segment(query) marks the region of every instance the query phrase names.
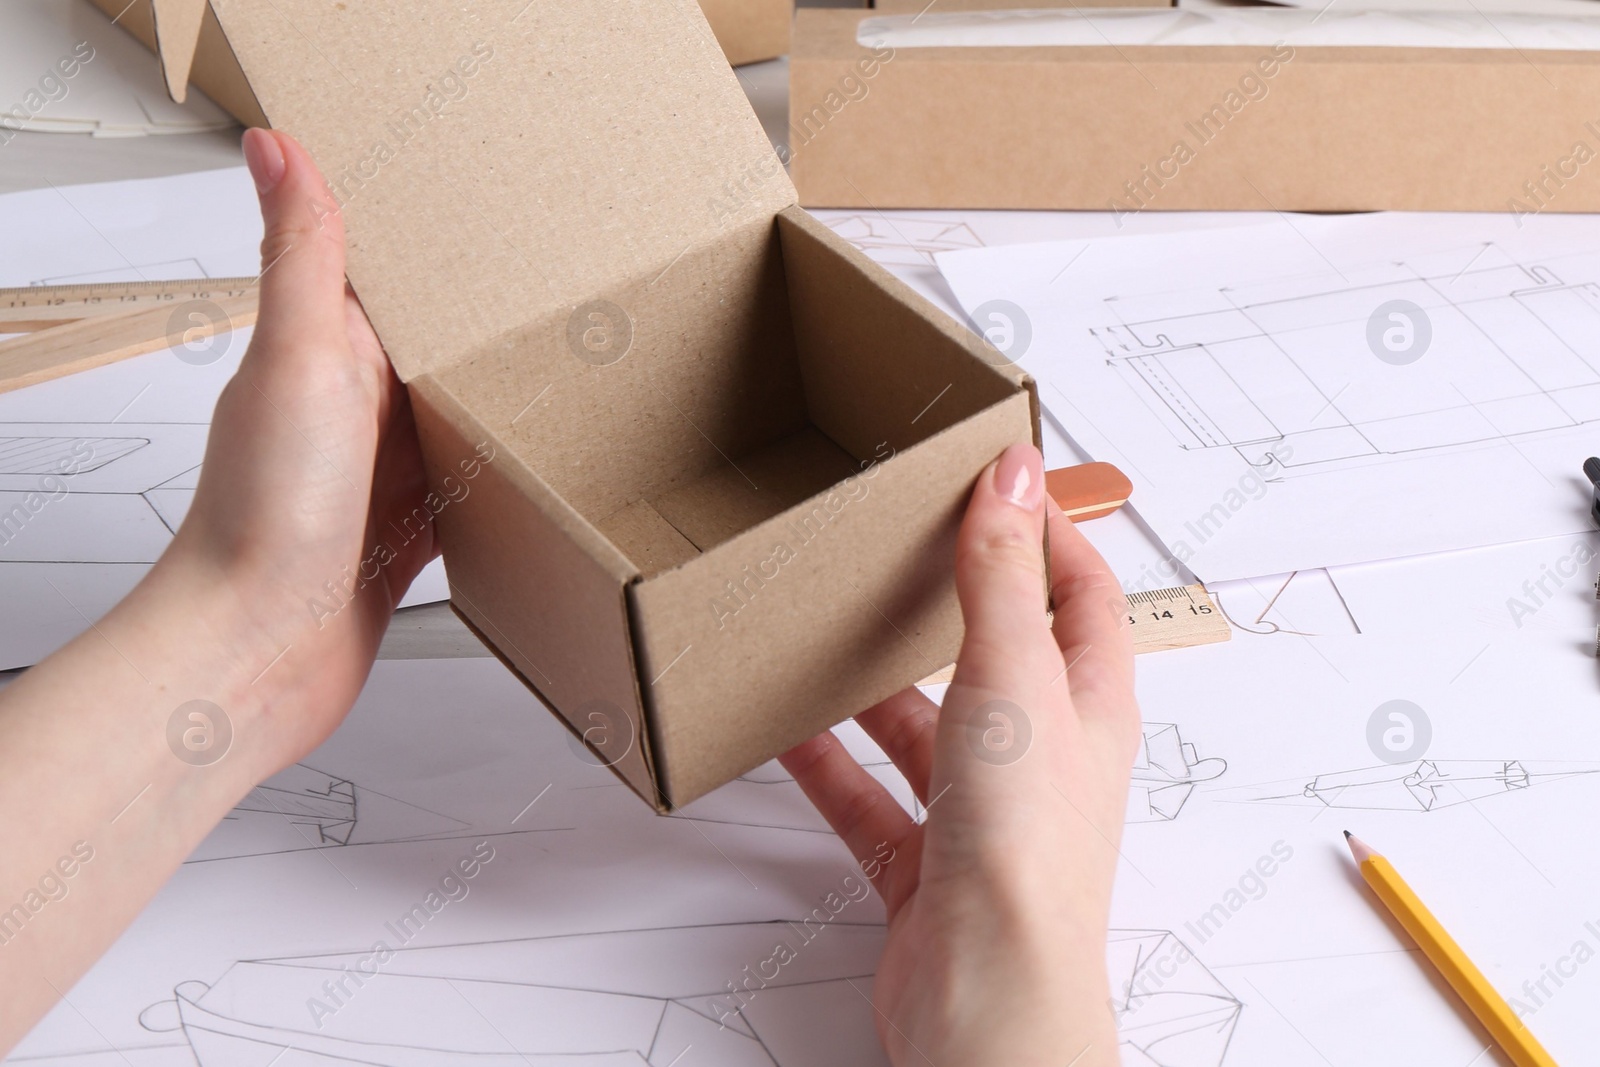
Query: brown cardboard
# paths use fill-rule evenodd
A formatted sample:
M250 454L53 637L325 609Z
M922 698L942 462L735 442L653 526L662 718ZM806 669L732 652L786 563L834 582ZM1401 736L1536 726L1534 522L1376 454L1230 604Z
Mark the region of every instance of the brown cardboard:
M209 0L89 0L160 57L167 85L175 100L181 102L190 82L246 126L266 126L266 120L221 29ZM793 0L700 0L711 31L733 66L774 58L788 52Z
M330 5L314 0L222 4L219 21L265 114L308 146L328 176L348 232L348 275L412 398L457 613L628 785L661 810L685 803L951 661L962 631L950 570L956 524L975 475L1009 443L1039 439L1032 381L805 213L692 0L628 0L582 9L554 0L533 0L521 14L490 0L420 14L414 5ZM403 25L373 49L374 26Z
M1025 47L868 49L855 43L860 12L799 10L790 62L792 175L802 204L815 207L1143 210L1386 210L1491 211L1532 210L1528 182L1561 211L1600 211L1600 182L1562 180L1556 197L1546 172L1570 166L1574 143L1591 141L1592 101L1600 97L1600 57L1593 53L1381 47L1293 48L1290 60L1274 60L1268 47ZM1253 100L1238 90L1247 76L1267 89ZM865 87L865 92L841 93L840 84Z
M153 52L161 53L164 76L174 98L181 101L187 84L192 83L225 110L247 126L266 126L266 121L209 4L201 0L202 9L196 36L192 36L194 0L183 0L178 18L183 22L170 35L163 33L163 39L177 42L173 47L164 50L158 45L155 12L151 0L90 0L93 4Z
M771 59L788 53L794 0L700 0L700 5L708 23L731 65L739 65Z

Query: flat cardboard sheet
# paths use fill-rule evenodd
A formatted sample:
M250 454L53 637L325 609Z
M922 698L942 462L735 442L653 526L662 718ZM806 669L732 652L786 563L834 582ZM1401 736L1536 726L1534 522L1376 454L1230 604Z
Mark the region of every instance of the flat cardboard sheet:
M693 0L670 0L672 14L650 0L580 7L539 2L521 9L483 1L423 12L397 0L345 10L308 0L270 5L231 4L219 13L246 75L275 125L299 137L320 162L342 208L349 238L348 273L403 380L441 369L524 327L549 325L552 335L584 301L648 282L688 252L793 202L793 191ZM584 370L563 344L558 351L527 354L524 364ZM413 29L372 48L374 22L403 23ZM713 194L729 182L746 191L719 203ZM483 137L485 128L516 130L515 135ZM300 32L285 34L285 16ZM574 165L605 159L611 166Z

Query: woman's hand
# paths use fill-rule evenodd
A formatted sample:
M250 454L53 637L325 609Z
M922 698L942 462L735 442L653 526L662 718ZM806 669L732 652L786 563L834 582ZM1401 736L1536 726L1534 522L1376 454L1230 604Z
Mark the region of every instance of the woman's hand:
M857 721L902 770L927 812L920 825L826 733L786 753L782 761L848 846L885 901L890 933L872 997L884 1046L897 1067L1045 1067L1112 1067L1120 1061L1106 973L1106 940L1111 892L1140 722L1133 689L1131 636L1123 624L1125 600L1100 556L1051 502L1049 506L1053 626L1047 624L1041 545L1047 506L1038 451L1019 444L979 476L959 538L955 573L967 632L942 709L911 688L858 716Z
M161 560L128 597L89 630L0 691L0 812L0 907L11 923L0 934L0 1054L9 1049L99 957L200 841L255 784L309 752L339 724L360 691L395 603L435 550L420 453L406 397L357 301L346 291L341 217L308 154L286 135L251 130L243 142L265 220L259 320L252 341L215 411L200 481L190 512ZM36 910L12 908L17 901L39 900L41 878L71 887Z
M244 153L260 196L264 227L259 323L239 370L218 400L194 505L157 570L156 581L173 571L209 586L223 635L275 696L250 744L263 773L269 774L308 753L337 726L363 686L393 609L417 573L436 553L420 451L407 397L356 298L346 287L343 219L310 155L287 134L254 129L244 137Z

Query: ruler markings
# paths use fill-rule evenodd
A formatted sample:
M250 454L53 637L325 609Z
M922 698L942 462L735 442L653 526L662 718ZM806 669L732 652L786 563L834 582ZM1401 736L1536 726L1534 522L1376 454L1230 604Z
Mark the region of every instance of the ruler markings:
M1139 610L1127 613L1126 622L1133 630L1133 647L1136 654L1190 647L1226 641L1231 638L1231 629L1225 617L1212 600L1201 583L1188 586L1136 592L1125 596L1131 608L1137 606ZM949 666L921 680L918 685L929 685L951 681L955 667Z

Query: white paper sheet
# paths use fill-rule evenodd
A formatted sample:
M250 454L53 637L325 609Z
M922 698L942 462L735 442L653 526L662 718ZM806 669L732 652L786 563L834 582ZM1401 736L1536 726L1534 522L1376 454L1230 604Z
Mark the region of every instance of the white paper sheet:
M1041 398L1089 456L1118 464L1136 483L1132 502L1179 561L1212 582L1557 536L1589 529L1587 490L1576 472L1594 445L1599 409L1600 221L1588 216L1382 215L1332 217L1286 216L1260 227L941 253L936 258L961 304L1041 382Z
M82 0L8 0L5 6L5 32L0 35L0 145L10 138L6 130L88 133L98 136L132 136L223 129L234 124L233 118L194 89L181 106L170 99L156 58L101 12Z
M1600 18L1475 11L1369 11L1341 9L1327 3L1317 11L1246 6L1203 10L1118 8L1006 10L879 16L861 20L856 37L860 45L895 49L929 47L1033 47L1246 46L1269 48L1286 43L1294 47L1410 47L1506 50L1593 50L1600 47Z
M766 765L672 818L655 817L569 736L495 660L381 662L347 723L314 754L257 790L215 831L126 934L15 1052L11 1062L62 1067L116 1063L218 1067L269 1061L452 1067L460 1063L670 1067L797 1067L883 1064L866 997L882 940L877 899L850 902L799 950L797 963L717 1029L728 983L768 956L831 891L852 891L850 860L779 766ZM1591 904L1600 858L1586 819L1600 801L1600 734L1593 663L1556 640L1478 643L1416 635L1401 640L1260 638L1139 658L1137 671L1146 725L1122 842L1109 957L1125 1062L1210 1067L1279 1067L1286 1063L1468 1063L1481 1050L1477 1033L1354 879L1339 831L1348 827L1387 852L1500 989L1536 1010L1531 1025L1561 1062L1578 1062L1600 1035L1592 1010L1600 968L1582 967L1542 993L1522 990L1581 942L1600 949ZM423 920L397 927L452 865L487 844L494 856ZM1411 701L1413 750L1373 748L1372 716L1394 699ZM854 726L840 729L848 745L909 806L906 786ZM352 970L377 972L333 995L326 985ZM394 953L381 965L371 955L380 940Z
M380 662L349 720L318 750L250 795L210 837L122 939L17 1050L10 1061L78 1067L101 1060L222 1067L269 1061L452 1067L460 1063L637 1066L882 1064L867 996L883 939L881 906L852 882L850 857L779 767L769 764L672 818L657 817L568 734L496 660ZM769 958L780 939L797 943L799 957L719 1028L718 1017L738 1006L726 987ZM846 743L910 804L910 793L860 730L847 729ZM493 851L474 876L440 887L453 863ZM375 972L342 994L323 985L349 969ZM829 892L855 898L830 915L822 902ZM368 958L378 940L394 951L381 965ZM802 926L816 907L828 918Z
M1119 216L1112 212L1062 211L895 210L891 211L830 209L812 212L834 231L958 320L965 321L965 316L940 273L935 258L939 253L1045 241L1084 239L1260 224L1275 218L1269 213L1239 212L1151 212Z
M1494 16L1505 12L1528 14L1591 17L1596 14L1594 0L1339 0L1338 7L1343 10L1416 12L1431 11L1478 13ZM1279 6L1320 10L1327 5L1327 0L1271 0ZM1212 8L1230 6L1227 0L1180 0L1179 7Z
M1600 1034L1591 1006L1600 990L1600 932L1592 906L1600 853L1593 843L1592 813L1600 799L1600 735L1592 712L1600 693L1593 662L1561 639L1466 640L1418 629L1388 638L1262 638L1138 658L1140 696L1146 719L1173 718L1203 755L1227 760L1226 773L1198 788L1174 821L1128 827L1114 907L1114 925L1169 928L1243 1006L1225 1055L1191 1061L1235 1067L1289 1063L1468 1064L1484 1052L1479 1032L1362 885L1340 834L1348 828L1387 855L1500 991L1511 999L1558 1062L1582 1062Z
M165 350L0 395L0 604L0 670L30 665L82 631L131 589L165 548L192 500L215 400L238 366L252 331L224 335L225 350L210 363L194 364ZM254 275L259 268L260 218L253 187L244 168L171 177L40 190L0 196L0 286ZM75 450L95 457L67 483L68 493L33 512L18 513L58 459ZM407 606L446 599L449 594L441 562L425 570L402 603Z

